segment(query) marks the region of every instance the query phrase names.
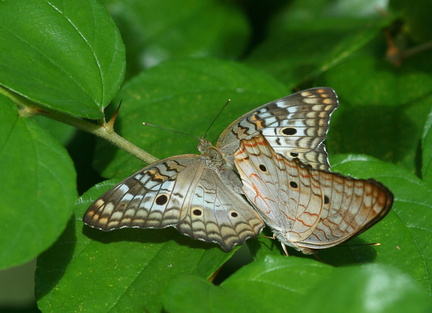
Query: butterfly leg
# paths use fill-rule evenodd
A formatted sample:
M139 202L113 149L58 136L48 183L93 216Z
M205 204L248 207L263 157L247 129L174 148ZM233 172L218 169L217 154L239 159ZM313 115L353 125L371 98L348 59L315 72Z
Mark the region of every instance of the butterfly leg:
M270 236L262 235L257 238L265 238L273 240L276 240L277 239L276 234L273 234L273 236ZM289 256L289 254L286 247L282 242L281 244L282 248L286 256Z
M287 248L285 244L281 243L282 248L286 256L290 256L289 255Z
M287 251L287 247L284 243L280 242L282 248L286 256L289 256L288 249ZM272 234L274 235L272 237L268 236L259 236L262 238L266 238L274 240L278 239L277 238L276 234Z

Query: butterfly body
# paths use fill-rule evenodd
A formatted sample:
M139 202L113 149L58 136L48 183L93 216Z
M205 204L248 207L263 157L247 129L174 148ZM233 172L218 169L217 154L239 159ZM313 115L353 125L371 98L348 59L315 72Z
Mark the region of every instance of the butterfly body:
M331 247L356 235L382 218L390 208L393 196L385 187L372 181L358 180L328 172L329 165L324 144L330 117L338 104L336 95L331 88L313 88L273 101L244 115L229 125L219 138L216 146L202 138L197 146L202 155L179 155L155 162L132 175L104 194L91 205L84 215L84 224L106 231L127 227L154 228L175 227L182 233L196 239L219 244L226 252L249 238L258 235L266 223L285 247L290 246L309 254L311 250Z

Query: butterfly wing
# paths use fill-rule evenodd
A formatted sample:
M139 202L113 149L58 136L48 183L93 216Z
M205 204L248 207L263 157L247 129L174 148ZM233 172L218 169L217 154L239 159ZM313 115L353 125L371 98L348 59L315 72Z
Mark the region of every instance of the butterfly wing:
M328 170L329 166L324 142L328 131L330 116L338 105L337 95L332 88L323 87L321 88L314 88L298 92L291 95L274 101L264 105L244 115L230 125L220 136L217 145L227 156L232 156L239 147L239 140L253 138L262 134L273 149L278 153L290 160L298 159L303 163L317 169Z
M247 201L237 192L233 182L225 178L231 175L229 170L218 172L207 165L208 161L205 156L191 155L181 155L159 161L139 171L123 181L100 197L89 208L83 217L86 225L106 231L122 228L162 228L170 226L176 227L180 232L193 238L209 242L216 242L225 250L229 251L237 244L244 242L247 238L258 235L264 225L262 220Z
M300 243L302 247L312 249L319 249L328 248L334 246L360 234L379 221L389 212L393 202L393 194L382 184L372 179L366 180L347 177L337 174L310 170L311 174L319 184L324 196L324 205L319 222L311 235Z
M249 140L242 140L240 149L235 153L235 163L242 178L245 195L254 203L264 220L273 230L277 238L285 245L293 247L305 253L310 253L312 249L320 249L332 247L359 234L383 218L390 208L392 203L392 196L388 189L373 180L366 181L342 176L338 174L312 169L303 165L299 162L287 160L272 149L264 137L260 136Z

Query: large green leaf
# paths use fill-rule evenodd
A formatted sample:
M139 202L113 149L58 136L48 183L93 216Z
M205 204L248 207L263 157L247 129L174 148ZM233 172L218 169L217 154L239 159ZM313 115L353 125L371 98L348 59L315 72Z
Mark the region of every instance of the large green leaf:
M122 82L125 66L124 59L125 49L118 30L102 6L95 0L62 1L58 0L30 0L26 1L0 1L0 35L3 47L0 51L0 84L9 89L47 108L89 118L101 118L103 109L117 92Z
M0 192L1 203L0 210L2 217L0 224L1 233L0 240L0 269L24 263L32 259L46 249L56 240L63 230L71 214L76 195L75 172L70 158L65 149L35 122L29 119L20 117L14 104L3 96L0 96L0 105L1 109L0 120L0 179L3 183Z
M295 312L356 312L426 312L432 308L432 303L409 276L391 267L372 265L360 267L333 268L317 261L300 259L295 257L267 256L266 258L241 269L224 282L218 287L211 284L196 276L188 275L179 275L172 282L164 297L164 305L166 310L172 313L189 312L287 312L287 310Z

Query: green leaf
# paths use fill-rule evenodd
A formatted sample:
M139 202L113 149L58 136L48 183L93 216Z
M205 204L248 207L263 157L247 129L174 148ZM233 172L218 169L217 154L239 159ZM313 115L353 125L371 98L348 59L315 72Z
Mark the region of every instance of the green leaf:
M0 84L13 91L47 108L88 118L101 118L103 109L117 92L122 82L124 71L124 47L119 32L103 7L95 0L59 1L30 0L26 1L0 1L0 34L3 46L9 48L0 50Z
M232 254L226 253L216 246L193 240L179 234L175 229L154 230L126 229L107 233L84 226L81 218L88 207L95 198L113 186L113 182L105 182L92 189L78 200L75 212L76 216L58 241L38 259L38 267L36 275L36 290L39 308L43 311L68 312L105 312L115 310L122 312L136 312L143 309L149 312L160 312L162 304L161 297L170 279L179 273L193 273L205 278L210 277ZM79 301L70 301L71 294L80 299Z
M407 275L391 267L375 264L358 267L336 268L332 274L309 291L297 305L293 307L293 311L314 312L330 312L335 313L339 312L366 313L374 312L378 313L395 312L416 312L420 313L429 312L432 308L432 304L429 297L424 293L420 289L414 281Z
M263 309L275 312L286 312L286 308L290 307L296 303L301 295L306 293L310 288L321 281L325 280L332 271L332 267L316 261L302 258L268 255L267 257L252 263L246 267L242 268L221 284L222 287L229 288L243 293L247 293L250 299L259 299L259 301L252 301L258 305ZM274 299L283 299L282 303Z
M128 73L136 73L145 68L153 66L165 60L186 57L214 57L231 59L237 57L244 52L248 41L249 31L248 23L243 12L236 6L231 3L217 0L188 0L187 3L174 0L159 1L155 0L142 1L138 0L106 0L102 1L113 16L121 31L127 47Z
M206 286L201 279L185 275L176 277L170 285L164 297L164 305L167 311L172 312L213 312L234 312L233 307L239 308L238 312L261 312L265 311L274 312L286 312L287 307L292 308L306 292L321 281L325 280L332 271L332 267L315 261L300 258L269 255L263 259L256 261L242 268L232 275L219 286ZM192 303L192 297L186 297L186 294L197 294ZM241 303L244 306L242 310Z
M69 142L70 143L77 131L77 129L73 127L55 120L49 119L45 117L36 115L31 118L36 121L39 125L50 133L50 135L57 139L63 146L67 146Z
M164 307L167 312L176 313L184 312L191 313L197 313L206 312L210 313L221 312L247 312L254 313L263 312L259 301L247 294L227 288L214 286L213 284L195 275L182 274L175 277L170 283L168 291L164 295ZM265 311L270 308L264 308Z
M63 230L72 212L73 204L76 198L75 174L72 162L64 148L33 121L19 116L16 108L12 102L1 95L0 104L2 111L0 117L0 176L3 186L0 190L0 198L2 202L0 209L2 217L0 224L1 233L0 240L0 269L24 263L32 259L46 249L56 240Z
M122 105L116 126L116 130L127 139L152 154L160 158L187 153L197 153L196 147L198 143L196 139L152 127L146 127L141 124L145 122L183 132L197 137L203 135L229 98L231 101L209 131L208 138L214 142L222 131L236 118L258 106L289 94L285 87L278 81L262 72L231 62L204 58L167 61L146 71L129 81L122 89L117 97L118 102L122 101ZM143 164L129 155L110 146L103 144L96 159L96 166L105 177L124 177L139 169Z
M408 276L395 269L381 265L367 265L362 267L334 268L318 262L294 257L268 256L264 259L253 263L239 270L218 287L212 285L200 278L190 275L179 275L172 282L164 297L164 308L171 313L190 312L286 312L288 308L294 312L384 312L408 312L425 312L432 307L430 299L420 291L413 280Z

